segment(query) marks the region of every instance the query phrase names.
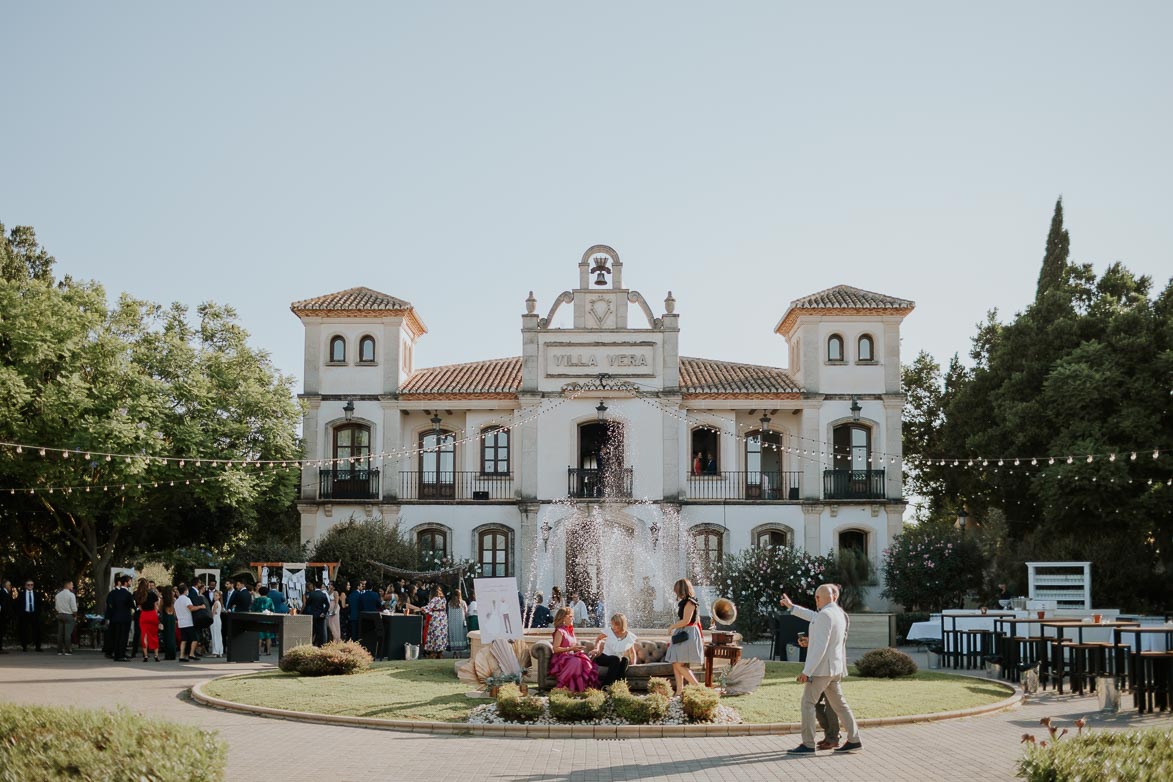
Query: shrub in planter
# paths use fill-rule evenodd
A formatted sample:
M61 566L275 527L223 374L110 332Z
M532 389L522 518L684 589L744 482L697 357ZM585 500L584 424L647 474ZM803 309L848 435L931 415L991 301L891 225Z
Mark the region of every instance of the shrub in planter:
M352 641L327 643L321 647L315 647L311 645L300 645L290 650L279 662L280 669L287 672L295 672L305 676L342 675L354 674L368 669L373 661L371 655L358 643Z
M626 682L618 681L611 686L609 694L613 710L618 717L631 724L645 724L661 721L667 714L669 698L660 692L651 692L646 696L641 697L632 694Z
M708 722L714 719L720 698L718 691L697 685L686 685L682 693L682 704L684 712L691 722Z
M1153 729L1123 732L1096 732L1052 742L1045 746L1032 744L1019 762L1018 775L1031 782L1064 782L1097 778L1109 778L1123 782L1132 782L1173 778L1173 728Z
M164 780L174 779L219 781L224 779L227 747L215 734L120 710L116 712L71 708L0 704L0 779L27 782L55 782L62 779L102 780L125 776L137 779Z
M545 706L539 698L532 696L523 696L518 684L506 684L499 687L496 703L498 713L507 720L513 722L533 722L542 716Z
M603 714L606 702L606 696L602 691L595 689L588 689L581 693L574 693L564 689L555 689L550 692L549 699L549 707L551 716L560 721L569 722L589 721L599 719Z
M670 698L674 695L673 688L673 684L668 679L660 677L653 677L648 679L647 688L648 694L656 694L661 695L666 698Z
M286 651L279 661L278 666L281 671L289 673L300 673L302 668L310 664L311 660L319 655L318 647L308 644L301 644Z
M878 648L865 653L856 663L858 675L862 677L881 678L895 678L913 675L918 669L916 664L910 656L894 648Z

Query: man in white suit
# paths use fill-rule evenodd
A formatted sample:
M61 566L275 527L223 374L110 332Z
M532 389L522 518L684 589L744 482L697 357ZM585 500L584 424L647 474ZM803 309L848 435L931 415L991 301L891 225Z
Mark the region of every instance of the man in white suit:
M812 754L816 752L815 731L817 701L825 694L827 704L837 716L845 731L848 740L834 752L850 752L862 748L855 719L841 692L840 682L847 674L846 649L847 616L837 603L837 590L831 584L823 584L815 591L816 611L797 606L784 593L779 603L793 614L810 622L807 657L803 672L796 680L805 684L801 703L802 725L802 744L788 751L789 754Z

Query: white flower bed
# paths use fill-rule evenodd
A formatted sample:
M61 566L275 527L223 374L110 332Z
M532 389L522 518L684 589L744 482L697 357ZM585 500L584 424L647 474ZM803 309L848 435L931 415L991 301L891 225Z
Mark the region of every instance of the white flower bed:
M615 716L608 703L605 716L599 719L574 722L562 722L555 719L550 715L548 698L540 697L544 705L543 713L537 720L527 723L511 722L500 715L497 710L496 703L485 704L474 708L470 713L467 722L471 724L493 724L578 725L616 726L632 724ZM672 697L669 702L666 716L663 720L646 723L652 725L719 724L740 724L744 721L736 710L724 705L718 705L715 718L708 722L690 722L684 712L680 697Z

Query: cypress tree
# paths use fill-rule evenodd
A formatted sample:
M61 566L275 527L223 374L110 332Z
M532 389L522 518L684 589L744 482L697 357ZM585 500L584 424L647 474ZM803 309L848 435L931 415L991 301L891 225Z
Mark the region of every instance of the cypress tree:
M1036 294L1036 301L1040 300L1044 294L1062 284L1067 266L1070 242L1068 232L1063 225L1063 212L1061 196L1056 203L1046 244L1045 254L1039 276Z

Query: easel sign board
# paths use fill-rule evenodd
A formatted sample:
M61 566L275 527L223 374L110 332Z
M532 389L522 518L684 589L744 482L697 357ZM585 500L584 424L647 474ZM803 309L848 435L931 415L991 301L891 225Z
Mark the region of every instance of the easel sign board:
M517 581L515 577L507 578L482 578L474 579L474 586L482 644L489 644L496 640L520 640L523 636L523 621L519 602Z

